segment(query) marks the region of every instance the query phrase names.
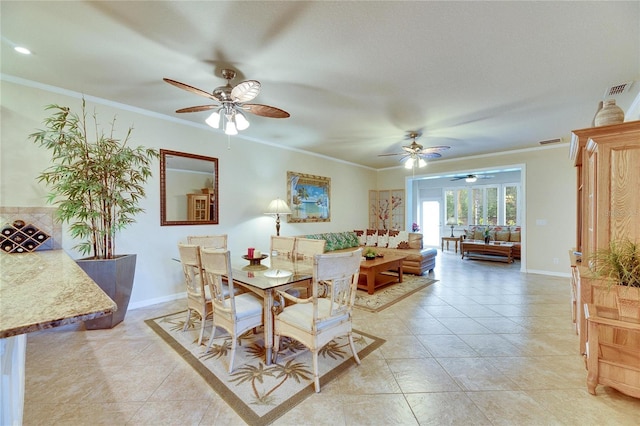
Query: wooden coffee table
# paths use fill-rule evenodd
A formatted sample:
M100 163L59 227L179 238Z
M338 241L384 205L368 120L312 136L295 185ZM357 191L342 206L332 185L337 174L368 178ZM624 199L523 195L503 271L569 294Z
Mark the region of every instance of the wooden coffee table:
M400 283L403 281L403 260L407 257L400 255L386 255L383 257L379 257L372 260L362 260L360 267L360 278L358 284L359 289L367 290L368 294L374 294L375 289L388 284L397 282ZM398 269L398 276L381 274L392 269Z
M465 259L465 252L468 259L488 260L499 261L509 263L513 263L512 251L513 243L489 243L487 244L482 241L463 241L461 244L461 249L462 259Z

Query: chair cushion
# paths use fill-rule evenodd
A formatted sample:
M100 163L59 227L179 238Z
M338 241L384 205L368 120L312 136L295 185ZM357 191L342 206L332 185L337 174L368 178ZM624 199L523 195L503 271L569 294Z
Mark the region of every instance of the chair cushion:
M389 238L389 234L388 230L384 229L379 229L377 233L378 237L377 242L377 247L386 247L388 246Z
M366 246L377 246L378 238L378 230L374 229L367 229L366 232Z
M282 321L302 330L310 332L312 330L313 312L313 303L299 303L286 307L277 317L278 321ZM319 321L316 328L320 331L349 318L349 314L345 314L325 320ZM320 318L329 316L331 302L327 299L318 299L318 315Z
M235 297L236 315L238 319L256 315L262 315L263 305L262 300L260 299L252 293L243 293ZM225 305L228 305L229 301L225 300Z

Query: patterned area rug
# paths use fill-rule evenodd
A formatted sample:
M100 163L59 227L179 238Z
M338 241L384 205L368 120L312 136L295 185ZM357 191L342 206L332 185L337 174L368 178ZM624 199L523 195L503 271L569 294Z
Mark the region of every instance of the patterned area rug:
M372 312L378 312L392 305L416 292L425 288L438 281L427 277L407 274L403 274L403 283L392 284L375 291L373 295L369 295L365 290L358 290L356 296L355 307ZM385 274L397 275L390 272Z
M228 374L228 366L231 338L219 328L209 353L204 353L211 328L205 328L205 338L202 345L197 345L200 323L200 319L190 320L187 331L182 332L187 314L183 311L145 321L160 337L182 356L237 413L250 425L265 425L274 421L309 396L314 394L312 357L310 352L297 342L282 338L277 364L264 365L265 351L262 331L255 334L249 332L242 337L241 342L236 351L233 373ZM358 367L352 356L347 337L333 340L323 348L319 356L320 380L321 387L347 370ZM354 330L354 341L361 360L383 344L385 340Z

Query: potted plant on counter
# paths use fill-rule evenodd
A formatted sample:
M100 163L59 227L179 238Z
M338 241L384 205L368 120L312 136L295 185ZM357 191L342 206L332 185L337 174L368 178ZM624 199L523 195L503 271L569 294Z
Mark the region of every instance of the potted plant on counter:
M132 131L131 126L122 140L114 136L115 122L114 118L107 133L99 128L96 113L92 115L91 126L87 124L86 106L84 98L80 115L72 112L67 106L48 105L45 110L53 110L52 114L44 120L45 128L30 135L32 141L50 150L52 154L52 165L38 176L38 181L45 183L50 191L46 200L58 207L56 218L61 222L69 224L69 235L81 241L74 248L87 257L76 262L118 305L118 310L112 315L85 322L87 329L111 328L123 320L129 303L135 271L136 254L116 255L116 233L135 222L135 215L144 211L139 205L140 200L145 197L144 185L151 176L151 162L159 156L156 149L128 146Z

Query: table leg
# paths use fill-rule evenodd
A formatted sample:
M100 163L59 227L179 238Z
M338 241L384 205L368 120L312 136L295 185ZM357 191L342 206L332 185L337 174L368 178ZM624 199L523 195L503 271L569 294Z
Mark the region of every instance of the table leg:
M375 267L372 267L368 269L367 274L367 291L370 295L374 294L375 286L375 280L376 272Z
M455 252L457 255L458 251L458 240L456 240L454 241L455 247Z
M399 281L397 282L402 283L403 281L403 260L399 260L398 270L399 276Z
M263 307L264 313L264 329L265 351L265 364L270 366L272 362L273 342L274 338L273 333L273 315L272 311L273 303L273 290L269 289L265 291L264 298L264 303Z
M443 238L441 241L441 251L444 251L444 242L445 242ZM448 250L448 245L447 248Z

